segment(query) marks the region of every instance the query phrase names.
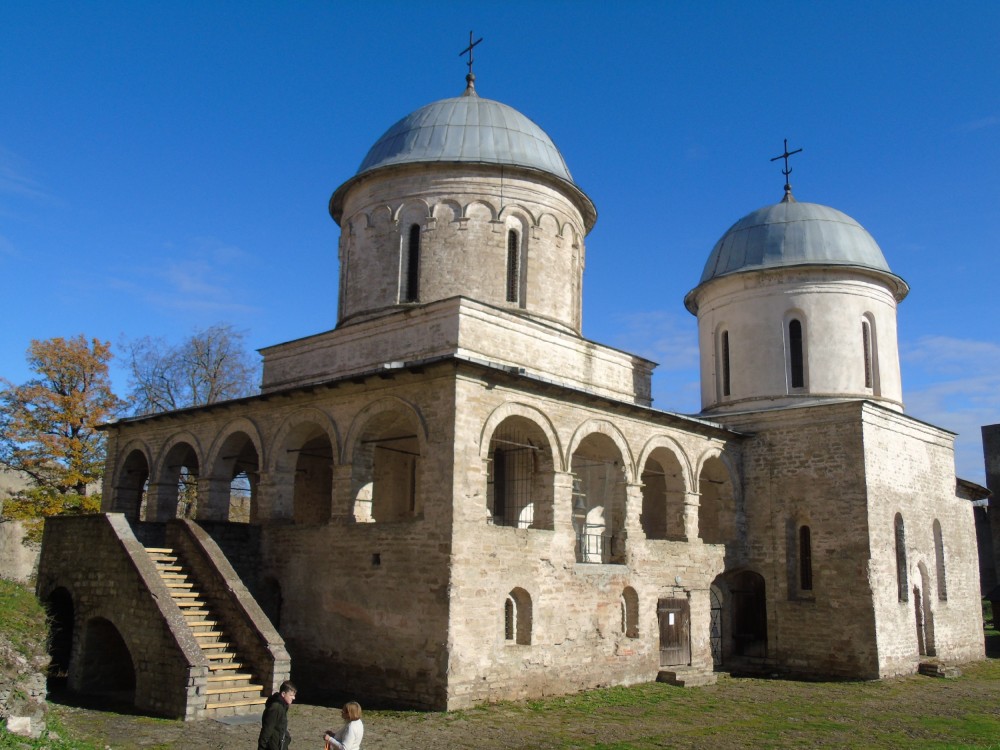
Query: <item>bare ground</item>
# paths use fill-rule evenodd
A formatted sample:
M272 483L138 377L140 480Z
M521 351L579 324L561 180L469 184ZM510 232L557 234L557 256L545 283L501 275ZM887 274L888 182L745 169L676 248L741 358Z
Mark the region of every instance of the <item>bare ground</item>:
M540 701L497 704L453 713L366 711L364 750L438 750L442 748L470 749L575 748L707 748L711 749L828 747L833 748L1000 748L1000 659L965 666L961 678L948 679L914 676L878 682L803 682L722 677L716 686L683 689L659 684L602 690ZM259 723L252 717L245 723L226 724L215 721L179 722L84 708L54 701L52 710L73 737L118 750L189 748L196 750L247 750L255 748ZM293 750L321 750L323 730L340 726L336 708L309 705L307 695L289 711Z

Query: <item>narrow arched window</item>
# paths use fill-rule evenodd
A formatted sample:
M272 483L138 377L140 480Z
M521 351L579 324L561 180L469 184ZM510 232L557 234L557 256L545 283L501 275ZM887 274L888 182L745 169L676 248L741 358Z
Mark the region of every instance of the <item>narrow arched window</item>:
M520 645L530 645L531 641L532 619L532 607L530 595L523 588L515 588L508 595L505 601L504 612L504 630L505 640L510 643Z
M872 350L871 328L868 320L862 320L862 335L864 366L864 386L869 389L873 387Z
M723 331L721 337L722 392L722 395L726 397L730 396L731 392L730 354L729 335L728 331Z
M420 227L417 223L410 226L405 273L405 287L404 302L416 302L419 298L419 277L420 255Z
M905 536L904 523L901 515L897 513L894 520L895 550L897 574L898 598L900 602L907 602L909 597L905 543Z
M944 552L942 531L940 523L936 518L933 523L933 530L936 564L936 568L938 599L941 601L947 601L946 566Z
M631 587L626 587L623 591L620 601L621 609L621 632L628 638L638 638L638 596L635 590Z
M519 250L519 240L518 233L513 230L508 231L507 246L507 265L506 288L506 302L519 302L519 279L520 275Z
M791 388L804 388L804 351L802 329L802 323L798 320L794 319L789 322L788 328Z
M809 526L802 525L799 530L799 565L800 587L801 591L811 591L813 587L812 574L811 533Z

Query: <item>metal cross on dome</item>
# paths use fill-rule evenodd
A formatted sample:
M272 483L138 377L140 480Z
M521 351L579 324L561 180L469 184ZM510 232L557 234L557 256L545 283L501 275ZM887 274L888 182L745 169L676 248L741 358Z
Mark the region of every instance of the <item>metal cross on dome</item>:
M474 60L473 57L473 48L483 41L483 37L473 42L473 32L471 29L469 35L469 46L458 54L461 56L468 54L468 59L467 63L469 75L472 75L472 68Z
M780 159L784 159L784 168L782 172L786 179L784 188L786 193L791 193L791 187L788 179L792 171L792 170L788 165L788 158L793 155L803 151L802 148L789 152L787 146L787 139L784 139L784 153L771 159L772 162Z

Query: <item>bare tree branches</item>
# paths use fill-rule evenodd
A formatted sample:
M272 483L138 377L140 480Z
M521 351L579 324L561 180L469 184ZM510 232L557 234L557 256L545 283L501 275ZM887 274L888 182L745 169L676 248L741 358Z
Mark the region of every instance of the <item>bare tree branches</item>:
M260 365L244 346L244 334L225 324L217 324L195 333L179 345L171 346L162 338L142 337L124 345L130 369L130 397L137 414L146 414L208 404L254 394L258 389Z

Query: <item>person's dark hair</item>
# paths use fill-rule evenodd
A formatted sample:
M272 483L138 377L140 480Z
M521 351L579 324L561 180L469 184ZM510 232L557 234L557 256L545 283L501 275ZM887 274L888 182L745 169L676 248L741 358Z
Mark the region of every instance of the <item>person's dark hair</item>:
M280 684L279 693L297 693L297 689L291 681L287 680Z

